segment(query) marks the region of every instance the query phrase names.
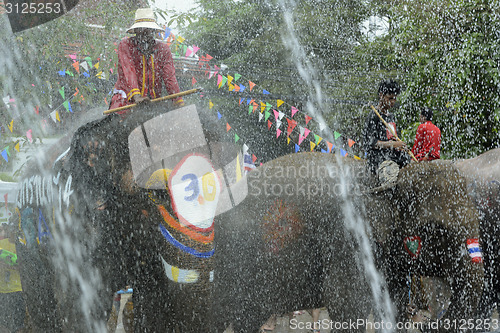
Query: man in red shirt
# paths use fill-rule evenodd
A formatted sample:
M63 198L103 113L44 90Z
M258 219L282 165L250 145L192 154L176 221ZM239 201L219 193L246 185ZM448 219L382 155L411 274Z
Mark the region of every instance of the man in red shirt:
M412 153L414 154L418 161L429 161L441 158L440 157L441 133L440 129L431 122L433 114L431 109L425 108L421 110L420 119L420 124L417 130L414 144L412 148Z
M113 93L114 93L110 105L110 109L132 104L145 102L155 98L161 97L162 87L163 82L169 95L180 92L179 86L175 74L175 70L172 55L168 46L161 42L155 40L155 36L158 32L163 30L156 22L153 11L149 8L137 9L135 16L135 23L126 31L129 33L134 33L136 36L124 38L119 44L118 49L118 78ZM183 98L179 97L174 100L175 105L180 106L184 106Z

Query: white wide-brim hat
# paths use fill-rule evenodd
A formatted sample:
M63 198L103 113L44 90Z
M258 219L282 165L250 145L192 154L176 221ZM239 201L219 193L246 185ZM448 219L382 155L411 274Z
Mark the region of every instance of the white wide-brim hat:
M134 33L134 29L139 28L146 28L158 30L163 31L163 30L156 22L156 20L152 9L148 8L141 8L136 10L135 17L135 22L127 31L127 33Z

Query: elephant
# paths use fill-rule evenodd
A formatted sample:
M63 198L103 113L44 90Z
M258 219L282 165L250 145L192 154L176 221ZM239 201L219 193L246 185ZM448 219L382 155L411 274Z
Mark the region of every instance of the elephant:
M500 250L497 240L500 235L500 147L486 152L474 158L456 161L456 166L467 180L468 186L468 194L474 201L479 210L481 219L480 230L480 235L483 253L485 273L485 284L480 306L478 310L479 316L483 318L489 318L495 305L500 302L500 283L498 279L500 272L499 256Z
M238 332L256 332L270 315L299 309L326 306L336 325L346 331L360 331L374 306L372 291L362 257L359 240L345 225L337 188L341 186L339 177L318 177L317 168L322 172L336 168L334 155L302 154L275 159L244 176L243 155L233 142L227 142L215 120L192 105L173 110L152 104L137 108L127 115L112 115L86 123L34 161L25 174L18 196L14 221L18 226L17 253L23 287L33 330L37 332L97 332L105 330L105 321L110 312L113 293L130 284L133 290L135 332L222 332L230 325ZM283 172L296 172L286 177Z
M367 195L366 208L373 226L380 266L384 270L388 288L397 311L399 321L403 320L407 312L407 304L420 307L417 297L417 290L421 288L422 276L445 279L451 288L450 304L446 312L439 319L435 314L432 323L444 331L463 329L468 320L473 320L482 294L484 271L483 263L474 251L479 248L480 226L479 212L468 193L467 180L452 161L437 160L432 162L412 163L400 170L397 180L393 188L378 192L372 192Z
M110 309L113 293L127 285L133 286L135 332L221 332L230 325L238 332L255 332L272 313L284 313L296 309L326 306L335 329L347 331L365 330L369 313L374 312L377 320L390 315L390 309L381 309L381 301L376 298L378 273L371 266L372 246L387 281L387 289L402 321L406 312L407 274L446 277L453 288L452 301L442 322L456 318L471 318L479 301L483 284L483 264L468 256L467 240L473 248L479 235L479 214L467 192L466 180L453 163L445 161L412 164L401 170L395 187L384 191L365 191L372 181L364 162L321 153L302 153L283 156L266 163L245 175L242 153L234 143L228 141L214 118L192 105L174 111L150 104L125 115L113 115L86 123L54 147L27 171L17 201L16 222L19 226L17 250L23 287L35 331L103 332ZM348 221L359 217L368 223L350 225Z

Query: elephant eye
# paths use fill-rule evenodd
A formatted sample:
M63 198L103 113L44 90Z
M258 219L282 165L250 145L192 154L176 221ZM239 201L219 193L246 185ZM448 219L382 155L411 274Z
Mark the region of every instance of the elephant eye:
M168 177L169 177L172 170L168 169L158 169L152 173L148 180L147 180L145 188L148 189L167 190L168 186Z

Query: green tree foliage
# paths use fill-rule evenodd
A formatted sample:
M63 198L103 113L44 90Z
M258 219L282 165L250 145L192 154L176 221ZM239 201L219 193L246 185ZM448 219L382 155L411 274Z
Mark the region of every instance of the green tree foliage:
M366 98L364 91L366 87L381 79L376 75L367 79L365 75L357 73L359 53L357 46L363 42L362 24L369 13L364 1L347 1L343 0L317 1L306 0L300 1L228 1L198 0L200 10L197 19L182 31L182 35L224 64L232 71L237 72L273 93L269 98L280 98L304 111L306 103L312 103L314 109L326 118L328 125L338 131L354 127L352 121L344 122L347 118L352 117ZM308 77L303 76L297 66L304 66L306 61L316 71ZM292 29L288 31L283 13L291 14ZM313 88L313 83L318 83L321 88L321 95ZM298 39L299 46L293 44L292 34ZM302 52L303 58L297 59L296 51ZM354 126L359 128L360 122ZM322 107L317 104L322 101ZM364 122L357 117L357 121Z
M411 127L418 116L419 108L425 106L433 108L435 113L435 123L442 129L443 149L446 157L470 157L500 145L499 67L500 53L498 34L500 30L499 11L499 1L468 0L470 1L447 0L413 1L399 1L392 8L394 27L392 33L395 55L401 69L409 73L406 83L406 90L402 99L402 106L408 114L406 126Z

